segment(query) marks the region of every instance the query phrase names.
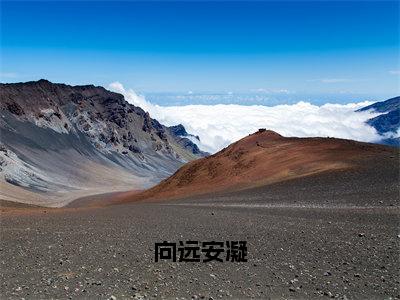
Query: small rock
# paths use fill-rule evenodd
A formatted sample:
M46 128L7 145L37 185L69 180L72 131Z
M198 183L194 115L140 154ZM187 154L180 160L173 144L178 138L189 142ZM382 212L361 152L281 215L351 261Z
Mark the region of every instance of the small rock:
M332 275L330 271L326 271L324 274L324 276L331 276Z
M332 298L333 297L334 297L332 293L329 291L328 292L324 292L324 295Z
M363 233L359 233L358 236L360 237L364 237L366 235Z

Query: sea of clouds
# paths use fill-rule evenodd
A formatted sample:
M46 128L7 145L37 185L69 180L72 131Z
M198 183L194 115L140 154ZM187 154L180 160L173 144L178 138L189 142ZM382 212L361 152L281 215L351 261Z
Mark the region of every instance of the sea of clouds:
M284 136L311 137L333 137L357 140L367 142L373 142L382 139L374 128L364 122L380 114L370 111L354 112L358 109L373 103L367 101L358 103L342 104L326 104L319 106L302 101L292 105L279 105L273 106L253 105L249 106L233 104L197 105L171 106L162 106L151 103L142 96L137 94L132 89L125 89L121 83L115 82L109 85L110 90L123 94L128 102L143 109L149 113L151 117L156 119L161 123L168 126L182 124L189 133L199 136L201 142L197 145L203 150L212 153L216 152L237 140L262 128L273 130Z

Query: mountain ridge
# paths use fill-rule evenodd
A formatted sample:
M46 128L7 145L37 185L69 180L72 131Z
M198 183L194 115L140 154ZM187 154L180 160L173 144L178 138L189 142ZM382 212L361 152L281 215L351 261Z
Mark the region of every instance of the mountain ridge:
M169 177L150 189L140 193L120 195L115 199L115 203L123 203L133 201L156 201L183 198L214 193L230 192L262 186L298 178L330 172L337 172L361 167L365 158L374 157L396 158L398 154L395 148L380 145L333 138L301 138L285 137L273 131L261 129L259 131L240 140L212 155L186 164Z
M378 102L372 104L357 110L357 112L366 111L371 110L382 114L370 119L365 123L375 128L378 133L382 138L378 142L383 144L400 147L400 137L398 137L400 128L400 96L397 96L384 101Z
M60 205L78 195L77 191L83 191L85 195L92 193L148 187L171 174L180 166L186 162L206 155L189 140L173 134L168 127L161 124L142 109L128 103L121 94L109 91L102 87L91 85L74 86L53 83L43 80L22 83L0 84L0 132L1 136L0 167L1 196L5 200L15 200L20 201L27 197L35 199L32 204ZM18 193L24 196L16 198ZM103 179L98 173L104 174ZM44 198L54 199L53 202Z

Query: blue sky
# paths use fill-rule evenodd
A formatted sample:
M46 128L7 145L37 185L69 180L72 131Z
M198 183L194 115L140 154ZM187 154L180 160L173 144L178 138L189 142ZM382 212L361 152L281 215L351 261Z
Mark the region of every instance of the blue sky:
M400 63L399 58L399 2L365 1L260 2L137 2L133 1L115 2L83 2L73 1L67 2L1 1L1 82L29 81L44 78L57 82L76 84L91 83L106 86L111 82L118 81L131 88L144 93L176 92L185 93L192 91L196 93L210 92L257 93L300 95L310 94L336 97L343 94L343 101L355 96L382 99L399 94Z

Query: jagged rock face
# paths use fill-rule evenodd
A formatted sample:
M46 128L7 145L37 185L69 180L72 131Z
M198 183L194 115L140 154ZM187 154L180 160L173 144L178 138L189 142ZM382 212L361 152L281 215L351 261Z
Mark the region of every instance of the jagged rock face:
M199 136L196 136L188 133L185 128L182 124L177 124L179 125L171 126L168 128L170 132L172 135L177 137L177 141L181 146L189 151L194 154L197 155L204 157L209 155L209 153L200 150L196 143L195 142L200 140Z
M89 86L81 86L73 87L61 84L53 84L44 80L19 84L2 84L0 91L1 103L1 110L9 113L21 121L26 121L34 123L40 127L52 129L61 133L74 133L79 130L88 137L96 148L102 151L113 151L121 153L125 151L137 155L141 153L159 151L180 159L179 154L174 151L172 146L174 135L169 137L165 127L160 124L140 108L127 103L122 95L108 91L101 87Z
M171 126L169 127L171 131L172 132L177 135L180 136L186 136L189 134L186 131L186 130L182 124L177 124L179 125Z
M169 128L173 135L183 137L192 137L200 141L200 140L199 136L195 136L191 134L188 133L185 128L182 124L177 124L179 125L171 126Z
M201 156L201 152L194 151L189 147L182 146L182 137L176 135L140 108L132 105L125 101L122 95L92 85L82 86L70 86L62 84L54 84L45 80L34 82L7 84L0 84L0 104L1 116L0 120L1 142L5 151L0 151L2 168L1 173L3 182L30 189L38 189L42 192L52 191L56 193L62 190L78 189L85 186L85 177L89 183L92 175L85 174L80 182L75 180L81 175L79 169L70 174L66 172L67 166L54 159L63 160L65 164L72 160L79 161L84 164L90 162L98 166L110 168L117 173L122 170L121 176L132 175L138 178L139 185L145 181L147 186L151 185L168 176L184 163ZM5 167L12 161L19 162L27 171L23 174L16 174L16 168ZM36 177L40 177L40 186L34 183L39 181ZM101 180L92 184L94 188ZM131 188L135 188L133 183Z

